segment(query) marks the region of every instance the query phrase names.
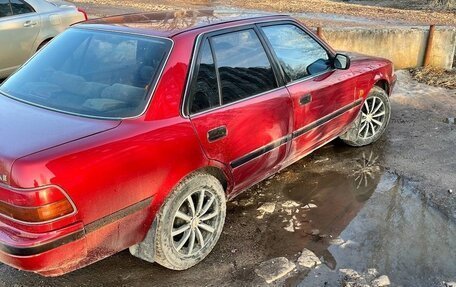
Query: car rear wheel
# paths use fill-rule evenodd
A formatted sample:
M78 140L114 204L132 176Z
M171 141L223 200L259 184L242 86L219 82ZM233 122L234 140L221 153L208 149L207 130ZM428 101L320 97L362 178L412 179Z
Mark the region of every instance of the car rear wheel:
M201 173L197 173L187 178L176 187L166 200L156 218L155 234L154 239L154 261L165 267L175 270L185 270L199 263L209 254L216 244L221 234L224 224L226 213L226 200L224 190L220 182L214 177L210 175Z
M38 46L37 51L37 52L41 50L47 43L50 43L48 42L52 39L48 39L44 41Z
M341 136L342 140L349 145L354 146L365 146L377 141L385 131L389 123L391 111L391 107L389 98L386 92L379 87L375 86L371 91L365 101L358 117L345 134Z

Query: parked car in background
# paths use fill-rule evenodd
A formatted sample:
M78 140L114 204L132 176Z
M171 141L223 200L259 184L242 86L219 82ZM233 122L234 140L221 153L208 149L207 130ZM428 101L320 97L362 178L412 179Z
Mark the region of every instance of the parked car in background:
M393 66L388 60L360 55L348 56L336 52L301 23L288 16L214 15L205 10L170 13L133 14L89 21L72 27L57 37L0 86L0 249L0 261L14 267L48 276L57 276L82 267L127 248L137 257L178 271L189 268L206 258L222 234L226 212L225 203L247 188L293 163L339 136L351 146L363 146L377 141L387 128L391 111L389 98L395 82Z
M33 54L50 40L70 26L75 23L87 20L87 15L83 10L79 9L71 3L60 0L0 0L0 79L7 77L12 73L21 65L29 59Z

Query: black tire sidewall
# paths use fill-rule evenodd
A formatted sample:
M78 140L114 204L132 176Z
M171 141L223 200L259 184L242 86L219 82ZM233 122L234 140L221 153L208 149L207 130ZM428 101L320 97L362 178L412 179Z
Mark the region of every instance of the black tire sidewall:
M166 200L161 209L156 219L157 223L155 238L156 262L168 268L176 270L185 270L201 262L211 251L215 246L222 232L226 214L226 200L224 190L219 181L213 176L205 174L195 174L190 177L177 186ZM216 235L206 242L204 248L196 254L191 256L184 256L176 251L173 245L171 233L175 213L188 196L201 189L205 189L215 195L220 213L216 225Z
M365 146L371 144L375 142L383 135L389 124L390 119L391 115L391 104L388 95L384 90L379 87L373 87L365 101L370 98L376 96L382 100L385 107L385 114L384 123L379 130L376 135L370 138L366 139L360 138L357 130L357 136L355 140L343 140L346 144L353 146L358 146L356 147ZM362 111L363 106L362 105L358 118L361 117ZM358 129L359 127L357 124L356 128ZM355 121L360 120L357 118Z

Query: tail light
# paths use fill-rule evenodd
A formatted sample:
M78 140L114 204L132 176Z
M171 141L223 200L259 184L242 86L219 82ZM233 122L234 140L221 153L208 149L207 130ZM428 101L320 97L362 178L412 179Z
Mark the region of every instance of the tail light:
M86 22L88 20L88 16L86 12L82 9L81 8L77 8L78 11L84 15Z
M47 186L42 188L30 189L16 189L0 186L0 215L9 219L26 223L43 223L57 220L72 214L76 212L74 205L63 191L59 188L55 186Z

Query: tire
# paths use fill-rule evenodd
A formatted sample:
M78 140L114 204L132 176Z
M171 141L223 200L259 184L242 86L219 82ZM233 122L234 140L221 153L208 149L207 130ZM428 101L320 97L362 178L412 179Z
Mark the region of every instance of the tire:
M391 105L387 92L380 88L381 87L374 86L367 97L357 118L351 125L345 134L340 137L347 145L358 147L365 146L376 142L384 133L389 123L391 114Z
M224 189L220 182L214 177L210 175L202 173L195 173L184 180L174 189L165 201L158 214L152 227L155 232L154 241L154 261L167 268L175 270L185 270L199 263L209 254L216 244L222 232L225 220L226 212L226 201ZM191 204L196 212L192 212ZM173 236L172 231L176 233L181 232Z
M49 39L44 41L38 46L37 51L37 52L41 50L51 39Z

